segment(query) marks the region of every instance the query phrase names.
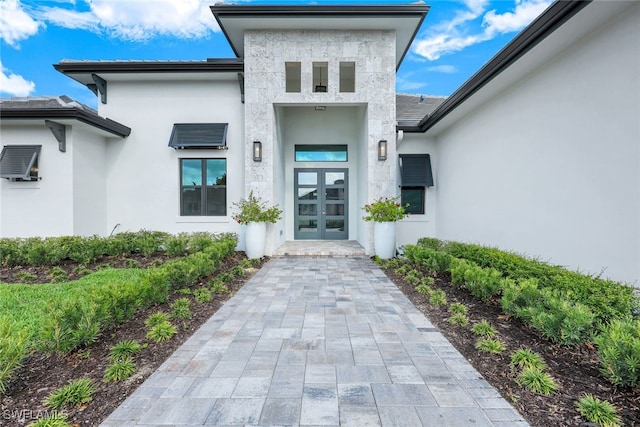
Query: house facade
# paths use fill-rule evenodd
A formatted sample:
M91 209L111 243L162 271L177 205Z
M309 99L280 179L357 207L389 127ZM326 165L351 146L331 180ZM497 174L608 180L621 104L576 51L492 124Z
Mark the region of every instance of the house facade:
M289 240L356 240L372 255L372 224L362 221L362 206L377 198L399 196L411 205L412 216L397 224L398 244L414 243L419 237L428 236L494 245L586 271L633 283L640 278L640 101L638 52L640 4L595 1L555 3L447 100L395 94L395 73L429 11L429 6L243 6L217 5L210 8L238 58L197 61L61 61L54 68L94 91L100 102L90 124L75 117L62 119L55 110L84 106L53 106L49 116L32 114L34 100L2 100L2 146L41 146L30 150L37 158L38 177L4 177L0 184L0 236L100 234L144 228L169 231L245 232L232 218L233 204L251 192L284 209L283 219L268 228L267 255ZM61 151L56 133L66 131L66 151Z

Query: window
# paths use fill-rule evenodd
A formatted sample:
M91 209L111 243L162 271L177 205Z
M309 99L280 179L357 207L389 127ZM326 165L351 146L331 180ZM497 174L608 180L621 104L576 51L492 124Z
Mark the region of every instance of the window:
M425 214L425 187L401 187L401 202L402 206L405 206L405 212L412 214Z
M413 214L425 214L425 187L433 186L433 181L432 172L429 154L399 154L400 163L401 185L401 202L403 205L410 204L406 211Z
M355 92L355 62L340 62L339 73L340 71L340 86L339 88L340 92Z
M11 145L9 146L4 146L0 155L0 177L8 179L12 181L34 181L38 180L38 157L41 149L41 145Z
M295 145L295 162L345 162L348 160L347 151L347 145Z
M169 143L169 147L177 149L199 149L222 148L226 148L226 138L228 123L189 123L187 124L174 124Z
M328 74L328 62L313 62L313 92L319 93L322 92L327 92Z
M286 92L298 93L301 92L301 64L298 62L286 62L285 65Z
M226 159L180 159L181 193L180 209L182 216L226 216L227 211L226 198Z

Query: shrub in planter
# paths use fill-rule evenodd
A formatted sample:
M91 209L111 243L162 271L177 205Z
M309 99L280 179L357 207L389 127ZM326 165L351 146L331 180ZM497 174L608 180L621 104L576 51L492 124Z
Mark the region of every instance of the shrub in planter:
M610 323L595 339L601 361L601 371L610 381L617 385L622 385L636 387L640 386L640 319L632 320L617 320Z

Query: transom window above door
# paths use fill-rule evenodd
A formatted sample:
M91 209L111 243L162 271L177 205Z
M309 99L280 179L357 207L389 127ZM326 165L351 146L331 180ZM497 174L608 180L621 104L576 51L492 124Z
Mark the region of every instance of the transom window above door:
M347 145L295 145L295 162L344 162L348 161L348 150Z

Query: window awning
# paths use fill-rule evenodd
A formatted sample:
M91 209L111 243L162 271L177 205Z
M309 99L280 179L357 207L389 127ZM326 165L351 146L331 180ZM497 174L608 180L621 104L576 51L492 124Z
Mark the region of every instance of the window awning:
M190 123L188 124L174 124L172 133L168 146L177 149L183 149L188 148L193 149L222 148L226 147L226 138L228 123Z
M37 159L41 149L41 145L8 145L3 147L0 157L0 178L14 179L31 180L31 169L36 165Z
M432 172L429 154L399 154L400 162L401 184L403 186L430 187L434 185L433 182Z

